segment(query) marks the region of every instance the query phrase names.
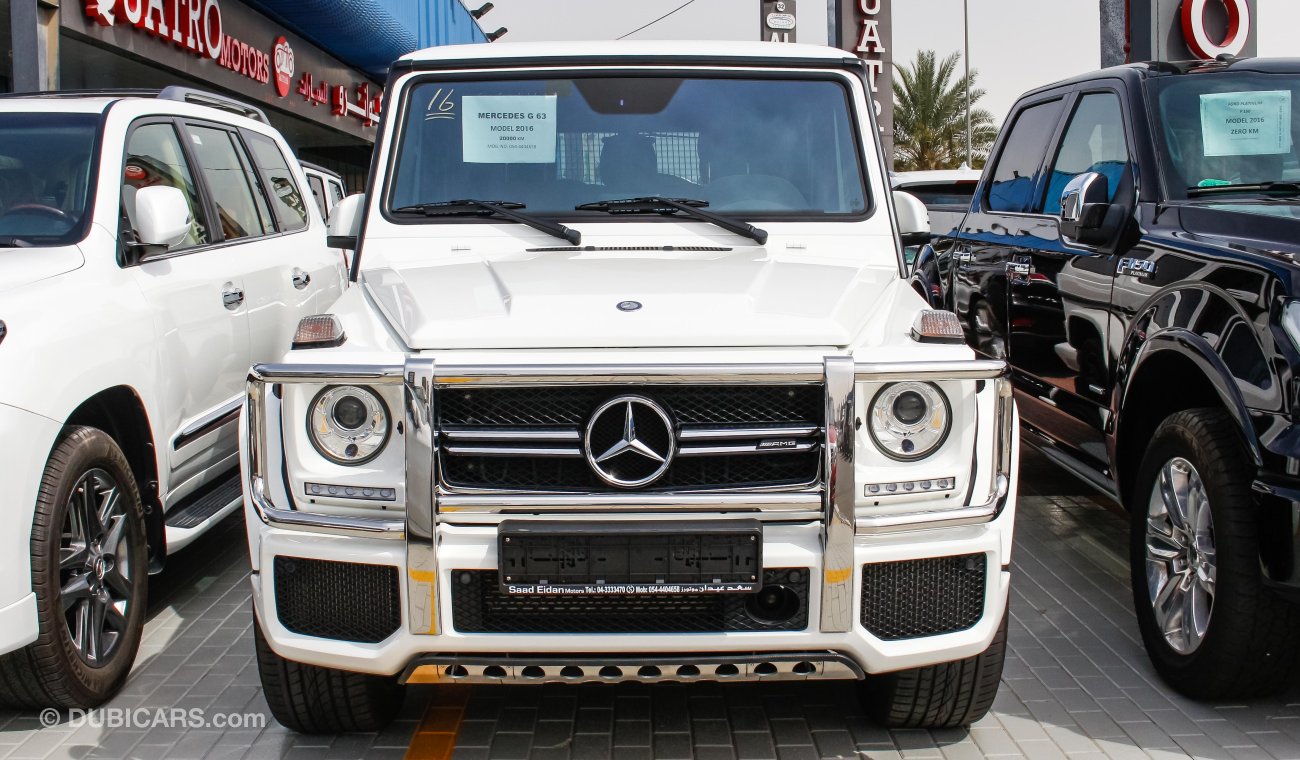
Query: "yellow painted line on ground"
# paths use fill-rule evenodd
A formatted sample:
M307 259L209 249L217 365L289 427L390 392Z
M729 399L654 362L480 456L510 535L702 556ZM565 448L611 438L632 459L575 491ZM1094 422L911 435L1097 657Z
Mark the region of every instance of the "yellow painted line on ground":
M462 685L443 685L438 687L422 721L412 739L405 757L409 760L447 760L452 757L465 708L469 697L470 687Z

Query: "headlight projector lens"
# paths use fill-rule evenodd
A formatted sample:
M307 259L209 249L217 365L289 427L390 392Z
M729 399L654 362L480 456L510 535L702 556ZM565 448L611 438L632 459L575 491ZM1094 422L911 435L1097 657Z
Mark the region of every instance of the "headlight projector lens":
M946 396L934 384L909 381L887 385L878 392L872 402L870 414L870 431L873 442L889 458L907 461L921 459L933 453L943 444L951 428L951 410Z
M358 465L371 460L381 452L389 437L391 428L388 410L382 399L371 390L358 386L331 386L318 393L311 403L308 424L309 438L317 451L328 460L344 465Z

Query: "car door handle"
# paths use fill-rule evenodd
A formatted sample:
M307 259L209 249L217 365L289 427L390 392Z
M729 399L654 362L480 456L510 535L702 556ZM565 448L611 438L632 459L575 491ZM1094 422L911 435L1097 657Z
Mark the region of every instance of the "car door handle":
M1010 275L1023 277L1027 277L1031 272L1031 265L1026 262L1008 262L1006 265L1006 272Z
M300 290L305 288L310 284L311 278L310 274L298 268L295 268L292 273L291 281L294 287Z
M228 282L223 286L222 299L224 307L228 310L235 310L242 304L245 298L244 291L233 284Z

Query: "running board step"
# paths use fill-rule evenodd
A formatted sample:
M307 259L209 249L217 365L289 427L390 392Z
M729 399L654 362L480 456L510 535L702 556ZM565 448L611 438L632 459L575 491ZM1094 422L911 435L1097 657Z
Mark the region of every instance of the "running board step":
M234 501L241 497L241 485L237 467L224 479L189 497L166 514L165 523L168 528L177 529L190 529L198 526Z
M851 680L864 678L864 672L852 659L839 653L823 651L761 654L720 654L708 656L634 656L616 654L600 657L425 656L416 659L401 676L401 683L420 684L442 683L517 684L615 682L765 681Z

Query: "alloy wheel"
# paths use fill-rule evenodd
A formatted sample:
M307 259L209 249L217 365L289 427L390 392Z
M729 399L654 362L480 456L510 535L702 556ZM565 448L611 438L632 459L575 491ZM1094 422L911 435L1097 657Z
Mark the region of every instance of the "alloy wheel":
M1215 594L1217 567L1211 507L1205 485L1195 467L1186 459L1176 456L1165 463L1152 490L1147 513L1145 545L1148 598L1153 607L1156 623L1167 644L1178 654L1191 655L1202 643L1209 625Z
M112 657L128 630L129 607L133 603L131 555L128 534L128 517L122 491L114 477L104 469L95 468L83 473L71 490L66 507L59 554L60 600L68 634L80 657L91 667L101 667Z

